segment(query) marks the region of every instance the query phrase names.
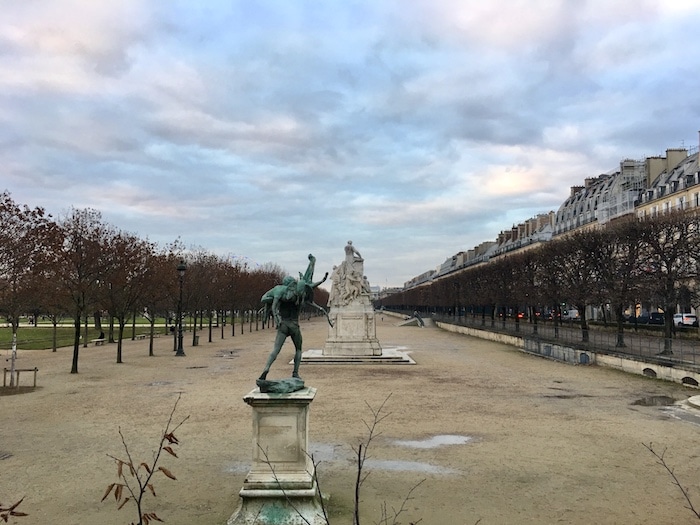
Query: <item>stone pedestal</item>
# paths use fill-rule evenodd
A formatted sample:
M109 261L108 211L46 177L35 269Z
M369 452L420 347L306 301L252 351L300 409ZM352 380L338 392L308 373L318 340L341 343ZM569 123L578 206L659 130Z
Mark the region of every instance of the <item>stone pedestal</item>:
M339 306L332 306L329 315L334 325L329 328L329 334L323 349L323 356L382 356L382 348L376 336L376 323L374 309L367 294L363 294L348 304Z
M254 523L258 525L278 525L325 524L315 479L315 469L308 452L308 435L309 407L315 396L316 389L308 387L295 392L282 394L261 393L259 389L253 390L242 399L253 408L253 458L251 468L239 493L241 500L238 508L226 525L240 525Z

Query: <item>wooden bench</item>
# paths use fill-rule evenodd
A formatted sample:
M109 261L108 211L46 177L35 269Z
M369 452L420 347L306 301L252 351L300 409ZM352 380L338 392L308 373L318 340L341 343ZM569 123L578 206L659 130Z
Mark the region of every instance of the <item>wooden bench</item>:
M99 346L104 344L106 340L107 339L101 338L97 338L99 339L94 339L90 341L96 345L94 346Z
M14 373L16 377L16 385L15 383L16 388L19 388L19 384L20 372L34 372L33 383L33 387L36 388L36 379L38 368L34 367L36 368L30 369L21 369L15 368ZM7 368L4 368L3 379L3 387L7 386L7 378L8 372L11 372L11 370Z

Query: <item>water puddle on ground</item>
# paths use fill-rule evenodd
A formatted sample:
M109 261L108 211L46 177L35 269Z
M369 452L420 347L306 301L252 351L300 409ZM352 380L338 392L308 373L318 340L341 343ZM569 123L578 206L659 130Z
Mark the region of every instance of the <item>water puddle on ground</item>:
M459 474L460 471L428 463L412 461L367 459L365 463L366 468L386 471L401 472L412 472L428 474L447 475ZM315 463L326 463L354 461L354 454L351 455L349 450L341 445L325 443L311 443L309 453L313 458ZM424 440L395 440L393 444L410 448L429 449L445 446L466 444L475 440L472 436L450 435L437 435ZM250 467L249 463L236 462L227 464L224 468L228 472L236 473L247 472Z
M311 443L309 453L313 458L315 462L328 462L336 460L344 460L349 459L350 456L346 453L340 445L336 445L323 443Z
M233 462L224 466L224 471L231 473L247 473L250 471L251 465L250 463L238 462Z
M700 426L700 409L693 402L692 404L687 400L676 402L669 406L665 406L661 408L663 412L672 417L695 425Z
M456 470L420 462L393 460L375 460L369 459L365 462L365 466L371 469L399 472L415 472L431 474L455 474L459 472Z
M428 439L422 440L398 440L394 441L394 444L405 447L423 449L429 449L452 445L459 445L468 443L474 440L474 438L469 436L453 435L437 435Z
M643 406L669 406L675 404L675 399L671 397L667 396L650 396L639 399L633 402L632 405Z

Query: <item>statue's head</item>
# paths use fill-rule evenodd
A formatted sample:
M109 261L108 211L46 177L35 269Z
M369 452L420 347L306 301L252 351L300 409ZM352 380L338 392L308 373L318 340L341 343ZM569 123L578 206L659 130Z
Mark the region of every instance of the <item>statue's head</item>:
M285 276L282 282L283 285L288 286L296 281L295 280L292 276Z

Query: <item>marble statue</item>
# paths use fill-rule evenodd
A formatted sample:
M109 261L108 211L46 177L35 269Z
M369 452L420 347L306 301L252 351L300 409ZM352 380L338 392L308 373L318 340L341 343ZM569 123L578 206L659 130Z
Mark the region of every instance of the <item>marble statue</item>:
M331 276L331 290L329 296L328 306L340 306L347 305L359 298L364 293L369 292L369 285L364 274L364 260L359 252L352 244L349 240L345 248L345 260L338 266L334 266L333 272Z
M329 315L332 322L323 352L323 356L381 356L381 346L377 339L373 305L371 301L370 284L364 272L364 258L349 240L344 248L345 256L341 263L333 267L328 304L330 310Z

